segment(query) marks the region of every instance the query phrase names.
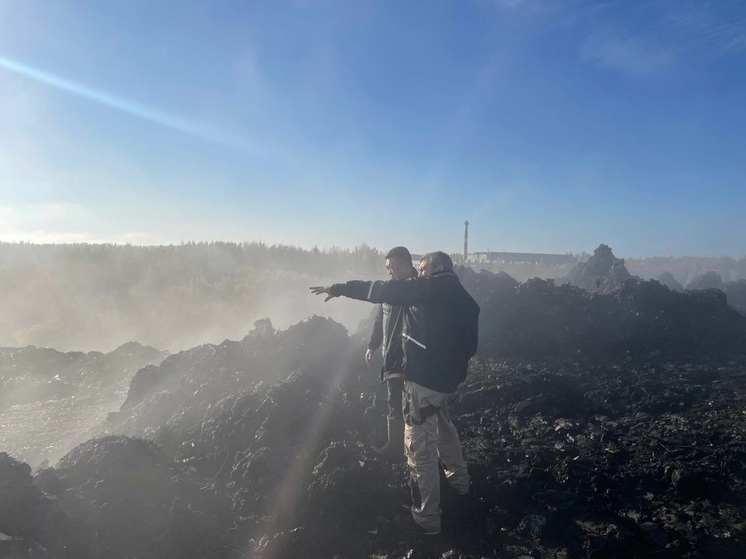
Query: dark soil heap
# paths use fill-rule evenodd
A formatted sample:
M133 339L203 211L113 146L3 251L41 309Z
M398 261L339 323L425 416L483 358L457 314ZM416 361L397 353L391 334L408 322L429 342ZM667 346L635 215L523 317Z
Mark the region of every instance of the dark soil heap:
M29 346L22 348L0 348L0 449L28 463L35 468L50 461L56 461L74 446L92 437L91 429L99 424L114 407L118 407L126 397L130 381L137 371L148 364L159 364L168 353L134 343L126 343L110 353L92 352L60 352L52 349Z
M663 272L657 277L657 281L663 285L674 291L680 292L684 290L683 285L677 281L671 272Z
M633 278L624 265L624 260L616 258L613 254L611 248L604 244L600 244L589 261L580 263L565 277L565 282L585 290L590 293L608 294L617 290L628 280Z
M423 541L398 534L389 520L409 502L405 465L385 463L371 449L371 440L382 434L386 405L376 369L363 363L369 324L352 336L331 320L315 317L280 332L261 320L243 341L198 347L141 370L134 378L127 401L106 423L107 436L80 445L57 464L32 478L29 467L0 454L0 557L87 558L385 558L648 558L741 558L746 524L746 361L746 319L729 307L721 291L674 292L657 282L631 279L609 294L591 294L577 287L539 280L519 284L507 276L462 269L457 272L482 307L480 350L454 400L452 417L459 428L472 479L472 495L464 501L442 487L443 534Z
M713 271L710 271L696 277L686 285L686 290L696 290L717 289L725 292L725 284L719 274Z
M746 316L746 280L738 280L736 281L725 283L725 291L728 302L728 304L738 311L742 315Z

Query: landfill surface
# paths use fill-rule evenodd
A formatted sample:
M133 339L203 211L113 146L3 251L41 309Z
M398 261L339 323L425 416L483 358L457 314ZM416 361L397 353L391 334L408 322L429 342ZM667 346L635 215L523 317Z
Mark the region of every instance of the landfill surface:
M73 447L100 432L99 425L113 409L118 408L127 397L130 383L136 372L146 365L159 364L168 354L136 343L127 343L108 353L94 352L60 352L53 349L30 346L22 348L0 348L0 449L35 468L55 462Z
M432 537L402 535L390 521L410 504L405 463L389 463L371 449L385 437L386 393L378 381L378 364L368 368L363 361L371 320L350 335L339 323L317 316L278 332L268 320L259 321L243 340L203 346L155 360L136 371L122 402L91 431L96 434L47 467L32 467L11 454L0 452L0 558L152 559L189 558L474 558L741 558L746 547L746 319L733 308L720 288L675 291L659 282L628 277L608 293L537 279L520 284L508 276L462 268L456 271L481 306L479 351L453 401L451 415L460 433L473 484L467 499L442 489L443 533ZM603 269L602 262L591 262L585 269ZM614 265L614 278L625 275Z

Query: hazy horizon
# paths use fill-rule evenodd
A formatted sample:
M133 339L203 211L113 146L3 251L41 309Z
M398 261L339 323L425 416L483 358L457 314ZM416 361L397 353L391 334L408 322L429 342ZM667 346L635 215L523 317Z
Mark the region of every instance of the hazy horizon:
M87 244L45 245L0 242L0 346L21 347L32 345L66 351L109 351L130 340L172 352L207 343L220 344L224 339L239 340L251 330L256 320L269 318L276 329L284 329L312 315L329 316L354 333L361 320L370 315L373 305L344 299L329 305L310 295L307 287L359 279L387 279L383 251L364 245L351 249L307 250L286 245L267 246L260 243L195 243L147 247ZM746 278L746 259L696 257L676 258L625 259L629 271L646 279L657 277L663 270L672 273L683 286L704 272L716 271L725 282ZM533 277L564 278L575 264L569 263L560 265L519 263L488 265L491 272L506 272L521 282Z

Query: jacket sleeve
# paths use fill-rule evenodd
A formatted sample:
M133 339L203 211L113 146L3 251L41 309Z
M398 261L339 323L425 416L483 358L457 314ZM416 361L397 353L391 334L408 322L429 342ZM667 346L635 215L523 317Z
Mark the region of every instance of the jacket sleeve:
M345 296L349 298L376 303L388 303L394 305L402 305L406 306L415 305L425 300L429 285L427 277L418 276L403 280L377 281L366 281L354 280L341 284L335 284L330 287L330 294L337 296Z
M468 359L476 354L478 347L478 335L479 317L480 309L477 303L467 294L464 306L464 319L462 323L462 330L464 337L464 345L465 357Z
M371 334L370 340L368 345L368 349L374 350L378 349L381 345L383 340L383 307L379 305Z

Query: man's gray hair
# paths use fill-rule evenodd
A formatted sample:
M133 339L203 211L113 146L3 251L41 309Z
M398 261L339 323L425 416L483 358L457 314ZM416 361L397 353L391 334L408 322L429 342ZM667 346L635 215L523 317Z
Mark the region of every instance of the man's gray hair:
M434 266L439 268L443 271L452 272L453 270L453 262L451 258L448 254L441 251L434 251L436 252L431 252L424 255L421 260L426 261L432 262Z

